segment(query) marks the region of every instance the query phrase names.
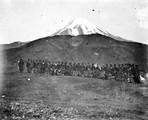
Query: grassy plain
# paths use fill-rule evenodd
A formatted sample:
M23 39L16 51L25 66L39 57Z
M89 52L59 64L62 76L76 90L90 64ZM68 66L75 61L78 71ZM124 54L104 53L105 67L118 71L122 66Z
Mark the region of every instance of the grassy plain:
M107 80L88 78L77 77L65 76L55 76L36 74L30 74L26 73L20 74L17 70L15 66L9 66L6 70L4 74L4 78L2 83L2 87L1 96L5 96L6 99L12 100L16 99L33 100L41 100L45 105L59 106L63 108L72 108L76 110L78 119L87 120L93 119L94 120L148 120L148 91L144 90L142 86L138 84L129 84L116 81L112 80L111 81Z

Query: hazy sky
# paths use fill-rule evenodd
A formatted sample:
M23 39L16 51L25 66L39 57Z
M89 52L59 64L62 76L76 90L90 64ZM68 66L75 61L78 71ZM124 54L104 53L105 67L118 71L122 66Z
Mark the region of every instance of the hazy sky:
M131 40L143 42L148 44L148 0L0 0L0 43L8 43L16 41L27 41L34 40L41 37L48 36L64 26L70 22L70 21L79 17L86 19L101 28L115 35Z

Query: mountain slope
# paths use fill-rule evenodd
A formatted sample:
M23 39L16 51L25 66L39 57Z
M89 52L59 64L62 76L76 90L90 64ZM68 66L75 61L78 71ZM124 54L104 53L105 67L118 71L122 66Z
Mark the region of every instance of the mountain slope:
M31 42L21 47L7 50L5 52L8 61L13 62L11 63L17 62L17 60L21 58L26 59L37 59L44 60L57 61L78 62L83 63L81 62L88 63L97 63L101 65L108 63L108 64L113 63L113 64L132 63L139 64L146 67L147 61L147 46L143 44L131 42L118 41L113 39L112 38L97 34L93 34L95 35L88 35L70 36L66 35L42 38Z
M14 42L9 44L2 44L1 46L5 49L15 48L20 47L26 44L27 44L27 42L23 42L17 41L18 42Z

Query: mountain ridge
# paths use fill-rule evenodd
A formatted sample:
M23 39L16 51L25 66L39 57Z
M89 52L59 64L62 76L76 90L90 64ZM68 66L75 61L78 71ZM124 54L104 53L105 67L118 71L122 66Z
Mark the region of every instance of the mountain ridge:
M127 40L123 38L112 34L100 28L87 20L86 20L83 18L78 18L74 20L73 20L70 22L64 27L60 29L56 32L51 35L51 36L60 35L69 35L74 36L83 35L98 34L99 34L110 37L111 38L122 41L133 41L131 40Z

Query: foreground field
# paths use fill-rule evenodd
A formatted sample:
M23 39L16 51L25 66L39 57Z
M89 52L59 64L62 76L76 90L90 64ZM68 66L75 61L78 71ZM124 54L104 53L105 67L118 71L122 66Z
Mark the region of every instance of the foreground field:
M26 73L20 74L14 67L10 67L4 74L4 79L2 83L1 97L0 102L0 119L6 119L41 120L51 119L60 120L91 120L148 120L148 97L147 92L148 94L147 88L144 88L140 85L123 83L115 81L111 81L98 79L87 78L64 76L54 76L35 74L30 74Z

